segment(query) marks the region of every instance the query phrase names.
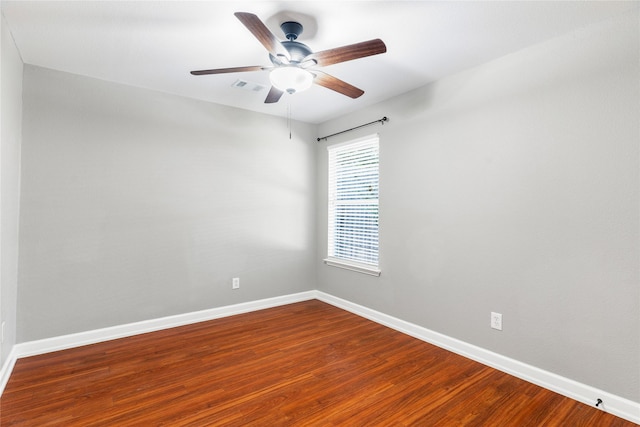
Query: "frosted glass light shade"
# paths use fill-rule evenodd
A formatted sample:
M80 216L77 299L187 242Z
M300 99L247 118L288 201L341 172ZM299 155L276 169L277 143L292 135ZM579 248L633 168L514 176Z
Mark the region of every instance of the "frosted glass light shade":
M313 80L313 75L308 71L295 66L290 66L286 67L278 67L270 72L270 80L272 85L281 91L285 91L291 94L303 91L311 87Z

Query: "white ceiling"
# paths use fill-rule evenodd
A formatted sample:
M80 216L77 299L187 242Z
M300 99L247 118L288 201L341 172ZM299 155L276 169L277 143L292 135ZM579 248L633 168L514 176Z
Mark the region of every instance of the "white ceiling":
M319 123L411 90L443 77L636 8L640 3L636 1L529 1L479 1L463 2L405 1L253 1L101 1L2 1L2 11L25 63L213 102L268 114L286 116L289 105L294 119L312 123ZM364 90L366 94L354 100L319 86L295 95L285 94L278 104L263 104L266 93L243 90L231 85L238 79L269 86L267 71L201 76L190 76L189 70L270 64L266 50L232 14L237 11L256 13L278 38L284 38L278 25L285 20L298 20L306 28L298 40L319 51L380 37L387 44L388 53L329 66L323 70Z

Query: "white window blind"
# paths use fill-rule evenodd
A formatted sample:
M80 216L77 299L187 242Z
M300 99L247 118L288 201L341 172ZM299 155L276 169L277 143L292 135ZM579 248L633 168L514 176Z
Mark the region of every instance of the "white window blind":
M378 273L378 242L379 152L378 136L376 135L346 143L328 147L329 154L328 247L328 261L347 261L347 266L361 264L373 267L373 271Z

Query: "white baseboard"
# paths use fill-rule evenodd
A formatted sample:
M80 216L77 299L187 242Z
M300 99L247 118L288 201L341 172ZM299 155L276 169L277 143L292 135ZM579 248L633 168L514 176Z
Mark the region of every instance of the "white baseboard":
M481 363L588 405L594 406L599 397L604 402L599 406L601 410L640 425L640 403L629 400L527 364L419 326L317 290L316 298L320 300L401 332Z
M640 425L640 403L631 401L593 387L575 381L447 336L320 291L308 291L299 293L194 312L57 337L17 344L13 348L0 370L0 397L4 390L17 359L21 358L140 334L199 322L293 303L313 299L317 299L424 341L466 357L586 404L594 406L599 397L604 403L599 406L602 410Z
M17 359L106 341L185 325L264 309L312 299L316 298L316 290L248 302L166 317L83 332L17 344L13 346L9 356L0 370L0 397L8 381Z
M17 344L16 346L18 357L24 357L41 354L126 337L190 324L274 307L316 298L315 290L299 293L259 300L220 307L144 321L62 336Z
M0 398L5 388L7 383L12 372L18 357L16 350L14 345L7 358L0 368Z

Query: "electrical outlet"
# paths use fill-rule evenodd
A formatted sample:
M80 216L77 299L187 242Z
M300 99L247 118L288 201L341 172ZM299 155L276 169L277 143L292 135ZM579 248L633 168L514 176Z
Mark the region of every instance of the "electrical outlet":
M233 278L232 281L232 289L239 289L240 285L239 278Z
M491 312L491 328L498 330L502 330L502 315L501 313Z

